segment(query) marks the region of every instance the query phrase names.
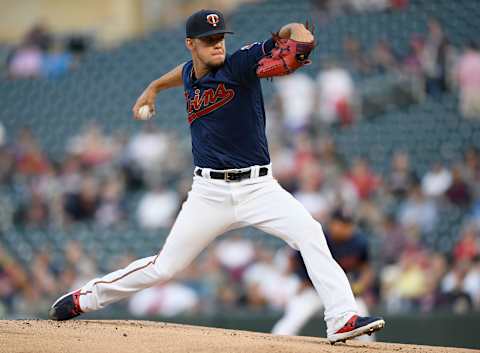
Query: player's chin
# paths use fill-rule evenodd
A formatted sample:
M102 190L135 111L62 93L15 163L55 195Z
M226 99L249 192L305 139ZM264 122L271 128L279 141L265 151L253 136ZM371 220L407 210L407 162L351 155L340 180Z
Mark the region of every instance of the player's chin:
M223 55L214 55L209 62L208 65L211 68L216 68L221 67L224 63L225 59L225 55L221 54Z

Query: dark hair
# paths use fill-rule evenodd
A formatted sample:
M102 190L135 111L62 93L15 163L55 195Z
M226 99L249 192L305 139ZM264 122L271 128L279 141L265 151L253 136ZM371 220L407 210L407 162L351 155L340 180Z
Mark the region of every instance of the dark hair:
M339 221L343 223L347 223L350 224L354 222L353 215L350 213L345 211L344 209L339 208L335 210L334 210L331 216L331 219Z

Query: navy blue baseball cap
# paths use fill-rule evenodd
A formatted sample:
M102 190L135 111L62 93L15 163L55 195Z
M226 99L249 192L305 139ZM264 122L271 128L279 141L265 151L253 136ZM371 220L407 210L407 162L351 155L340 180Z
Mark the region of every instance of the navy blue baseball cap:
M233 32L226 29L225 22L223 15L220 11L214 10L208 10L202 9L189 17L186 23L186 38L199 38L219 34L224 34L226 33L233 34Z

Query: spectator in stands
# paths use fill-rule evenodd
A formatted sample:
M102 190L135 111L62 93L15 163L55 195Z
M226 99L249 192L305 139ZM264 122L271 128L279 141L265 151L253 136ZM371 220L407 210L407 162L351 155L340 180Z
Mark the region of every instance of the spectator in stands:
M37 299L42 300L57 294L58 290L58 284L56 280L55 273L55 269L52 263L51 254L47 249L39 250L33 259L31 268L32 274L32 283L37 295L38 295Z
M13 147L16 161L16 169L20 174L29 175L37 175L45 173L50 167L49 162L40 147L32 132L29 128L22 128L19 132L16 142Z
M408 74L412 75L416 77L423 77L422 61L422 57L424 49L424 42L423 38L419 37L419 36L415 34L411 36L409 44L409 51L407 55L403 61L403 70Z
M59 178L64 193L73 193L77 192L80 188L81 182L83 177L82 172L82 166L79 157L73 156L71 155L66 157L60 167Z
M67 146L67 151L74 156L78 156L83 165L90 167L94 167L111 161L114 156L114 152L116 151L113 141L110 137L104 134L100 126L95 121L91 121L87 126L84 131L69 140Z
M480 199L477 199L475 203L473 205L471 213L471 217L472 221L476 223L478 228L480 229Z
M43 77L51 79L55 79L60 77L66 74L71 68L73 64L73 59L72 55L64 50L63 45L64 44L56 43L43 55L41 73Z
M336 209L331 215L330 221L325 231L327 243L332 255L346 273L350 282L354 295L360 297L368 296L372 292L375 275L370 262L370 257L368 247L368 236L356 226L353 214L341 209Z
M388 42L385 40L379 40L375 45L372 51L371 56L371 61L373 66L373 70L378 73L385 74L395 70L398 68L398 62L394 53Z
M316 100L318 104L317 111L321 122L328 125L337 123L343 126L353 124L355 113L355 89L353 80L348 71L338 65L334 62L329 62L317 77L317 84L318 96Z
M460 239L456 245L453 251L454 259L457 261L472 261L478 256L480 256L480 237L479 232L477 226L473 223L468 223L463 229L460 235Z
M0 311L7 314L14 313L15 305L21 295L22 291L27 287L28 279L26 271L23 268L0 244Z
M419 301L420 311L425 312L430 312L439 308L444 304L444 299L441 290L441 283L446 272L448 266L446 257L439 253L432 253L428 255L428 259L426 265L426 270L428 274L425 285L426 289L424 296Z
M294 151L286 145L275 142L271 142L269 145L269 150L272 163L272 172L275 177L278 181L286 190L291 191L295 189L296 185L296 179L295 156Z
M382 223L382 228L378 235L381 243L379 256L382 264L389 265L396 263L408 246L408 239L405 231L401 225L397 221L393 214L387 214Z
M167 159L171 157L168 155L169 149L169 142L166 134L157 127L150 123L145 123L139 133L132 136L126 148L126 158L130 165L127 166L130 174L135 178L144 180L155 178L162 172Z
M316 154L315 147L311 138L305 131L301 133L296 135L294 139L294 169L297 171L303 169L306 164L314 163L316 159Z
M29 44L22 44L10 54L8 61L8 77L12 79L16 79L37 78L40 76L42 67L42 54L41 50L37 47L33 45Z
M68 36L63 42L62 40L62 51L55 52L53 58L50 54L50 60L53 65L51 73L51 77L55 78L66 73L68 69L68 71L76 69L79 65L88 48L88 39L82 35L75 35ZM46 58L48 60L48 53Z
M452 175L450 171L442 164L437 162L433 164L431 170L426 173L423 177L421 182L422 184L422 191L425 196L434 198L442 196L450 187L452 184Z
M307 164L300 170L298 178L299 180L299 188L293 195L311 214L316 220L321 221L326 220L327 217L331 210L332 205L331 204L332 200L329 200L326 194L322 192L321 188L322 182L322 175L319 163L313 162L308 164Z
M461 166L461 171L463 180L467 183L470 190L474 198L480 198L480 158L478 150L472 146L466 150L464 154L463 159Z
M357 189L348 175L344 175L338 182L334 187L333 193L336 206L344 208L349 211L357 209L360 205L361 201L359 197Z
M323 179L323 185L328 189L332 189L338 182L342 177L344 173L345 166L345 162L338 152L337 147L334 140L329 136L325 136L318 139L316 147L317 152L318 156L318 161L321 171Z
M214 254L214 247L208 247L191 265L180 274L179 279L186 285L194 290L199 295L199 309L202 314L211 314L219 310L218 301L219 303L218 293L219 289L226 280L227 276L221 269L218 260Z
M283 118L284 127L290 132L296 132L307 128L310 124L315 105L315 83L307 74L299 72L294 74L280 77L274 81L277 93L280 101Z
M157 285L140 291L130 298L128 306L130 313L136 316L161 316L170 317L186 313L194 313L198 308L199 298L196 292L184 284L179 281L171 281L166 283Z
M462 173L461 166L457 165L452 168L452 181L449 187L446 192L446 195L450 202L458 206L466 208L470 206L472 199L472 195L469 186L463 178Z
M348 175L348 177L351 181L355 187L359 198L362 200L367 200L371 198L374 194L381 184L381 178L374 173L370 166L368 162L365 158L356 158L353 162L351 169Z
M99 183L92 175L84 175L82 180L80 189L76 192L65 195L64 208L69 220L74 221L85 221L83 222L93 221L96 213L100 204Z
M247 306L250 310L254 310L258 308L263 308L265 304L265 300L261 295L258 290L258 285L253 285L255 286L245 288L243 293L241 292L242 288L239 286L229 282L228 280L224 280L218 288L216 294L217 294L216 305L219 312L227 310L234 310L241 305ZM245 296L242 299L242 293Z
M73 57L73 66L75 67L78 63L79 61L85 53L87 51L89 43L87 38L81 35L72 35L67 38L66 42L66 46L67 50Z
M243 276L243 284L246 289L246 299L249 307L263 308L267 305L271 308L278 309L283 308L289 299L297 292L299 284L299 280L289 272L285 266L278 265L281 263L286 264L288 253L281 249L274 255L273 250L266 247L261 248L257 246L256 249L257 257L257 261L248 267Z
M426 284L429 275L429 271L426 267L426 257L421 251L415 250L410 250L403 253L399 262L393 265L384 268L381 275L382 279L382 297L385 302L388 311L393 312L399 312L417 309L421 300L423 299L427 292Z
M166 228L170 227L174 219L175 213L178 207L179 201L178 196L176 192L167 188L161 181L157 181L151 190L145 193L139 202L137 210L137 217L140 227L147 229L153 229Z
M38 78L41 74L43 58L43 53L48 50L52 42L52 37L45 24L39 23L33 26L26 34L22 40L21 44L10 53L7 59L7 65L8 77L12 79L27 78Z
M455 77L458 83L460 99L460 110L465 117L472 118L480 118L480 52L477 44L473 42L469 42L466 49L459 59L459 60L455 69Z
M11 148L7 145L6 140L6 133L3 127L0 122L0 185L6 185L10 183L13 177L15 169L15 161L13 152Z
M399 201L403 200L406 195L407 195L408 191L415 182L417 182L417 176L411 169L409 156L406 152L400 151L396 151L393 156L392 161L391 168L387 180L387 186L389 190L396 198Z
M452 60L452 51L450 47L441 25L438 20L434 18L430 18L428 21L428 31L422 55L422 66L426 81L426 90L427 94L436 97L447 91L448 68L451 66Z
M73 290L86 280L92 276L95 276L98 272L96 264L91 255L85 253L81 242L74 240L68 240L65 246L65 268L72 268L74 276L72 282L68 288L70 288ZM59 287L64 288L63 285Z
M352 215L340 209L336 209L332 214L325 230L325 237L331 253L349 279L358 309L361 315L368 315L368 310L365 300L372 297L372 289L375 277L373 269L370 263L370 257L368 247L368 241L366 235L355 226ZM275 325L272 329L272 334L289 335L298 335L301 330L311 317L315 315L324 305L314 290L303 260L299 252L288 249L288 259L287 270L300 281L297 292L289 299L285 309L285 314ZM372 340L367 338L362 340Z
M343 43L343 63L346 69L353 71L354 75L356 73L364 75L371 73L371 64L368 57L364 54L361 46L357 39L352 36L347 36Z
M17 210L15 217L15 223L19 226L24 227L28 229L35 228L47 228L49 224L49 215L48 208L46 203L39 193L34 191L30 191L29 196L20 206Z
M231 280L238 282L242 279L243 274L246 269L255 259L255 249L251 240L238 234L234 234L234 235L226 239L219 241L216 246L214 252L217 259L221 267L228 273Z
M453 267L442 280L441 288L443 293L447 296L447 300L450 307L455 313L466 313L473 309L474 302L467 285L472 285L466 281L468 275L472 268L472 263L467 260L459 260L453 262Z
M476 310L480 309L480 256L477 255L473 260L472 264L465 278L465 290L469 295L472 300L474 307Z
M265 110L266 120L266 134L271 137L269 142L272 144L277 144L281 142L290 140L291 136L287 136L290 132L285 129L283 120L284 118L283 109L283 105L278 94L274 94L271 100L266 102Z
M100 192L100 197L99 206L96 212L95 217L98 224L106 227L119 225L119 224L124 218L126 214L123 196L124 187L121 178L116 175L111 175L104 183Z
M401 204L398 213L398 220L401 225L407 228L417 229L423 233L429 233L433 231L438 220L438 212L437 207L433 201L425 197L419 185L413 185L409 191L407 199Z
M64 193L67 191L66 185L62 184L61 168L61 164L53 161L50 169L45 173L37 177L32 180L32 193L36 193L41 197L42 201L46 206L48 210L48 223L44 226L61 226L65 224L65 216L63 202Z
M56 78L62 76L78 64L87 47L86 39L81 36L72 36L66 41L68 51L63 42L55 41L47 26L42 23L37 23L28 31L22 40L21 44L10 53L7 58L7 76L12 79L27 78Z
M49 50L53 42L53 37L46 23L38 22L31 27L27 32L24 37L23 41L28 44L34 46L38 48L43 52L45 52Z

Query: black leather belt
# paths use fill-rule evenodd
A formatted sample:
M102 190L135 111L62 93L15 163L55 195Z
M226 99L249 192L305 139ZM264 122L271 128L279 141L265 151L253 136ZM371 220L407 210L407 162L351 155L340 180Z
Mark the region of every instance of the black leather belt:
M242 171L234 171L236 170L222 172L218 171L210 171L209 173L211 179L216 179L223 180L229 182L239 181L251 178L252 168ZM260 167L259 172L259 176L264 176L268 174L268 167ZM198 168L194 173L198 176L202 176L202 169Z

